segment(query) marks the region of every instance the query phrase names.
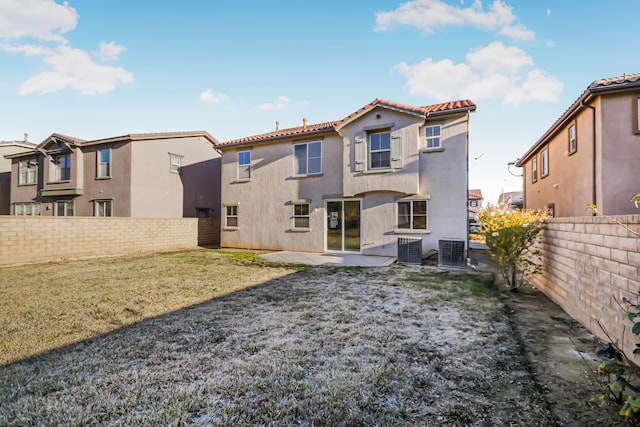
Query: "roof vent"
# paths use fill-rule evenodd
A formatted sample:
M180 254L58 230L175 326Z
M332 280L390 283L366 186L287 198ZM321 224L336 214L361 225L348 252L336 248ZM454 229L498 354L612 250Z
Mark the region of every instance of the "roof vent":
M307 117L303 118L303 127L306 128L307 126L307 118L305 118Z
M279 126L280 122L278 121L276 121L275 124L276 125L275 130L276 132L279 131Z

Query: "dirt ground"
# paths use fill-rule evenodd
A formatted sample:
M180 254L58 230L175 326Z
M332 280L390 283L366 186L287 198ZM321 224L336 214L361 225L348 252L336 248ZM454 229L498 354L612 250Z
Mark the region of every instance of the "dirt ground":
M486 250L472 250L470 252L471 263L480 271L490 271L494 273L500 293L500 297L508 308L511 325L529 363L532 376L560 425L567 426L610 426L623 425L622 420L614 408L605 404L590 411L585 408L585 401L599 394L599 387L594 377L596 362L595 350L599 340L579 322L575 320L540 291L530 286L526 286L515 292L510 291Z

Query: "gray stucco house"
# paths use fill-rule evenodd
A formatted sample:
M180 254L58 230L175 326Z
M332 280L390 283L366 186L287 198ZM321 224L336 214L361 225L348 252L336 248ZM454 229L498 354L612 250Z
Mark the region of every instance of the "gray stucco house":
M11 161L11 214L37 216L106 216L168 218L191 217L220 217L220 153L216 147L217 141L206 131L180 132L133 134L95 140L85 140L54 133L37 146L4 156Z
M470 114L477 106L468 99L418 107L405 105L381 99L376 99L348 116L338 121L304 125L271 132L224 142L218 146L222 153L221 193L222 203L222 219L221 246L226 247L317 252L346 252L376 255L397 256L399 237L421 237L422 255L437 247L441 238L467 241L467 160Z

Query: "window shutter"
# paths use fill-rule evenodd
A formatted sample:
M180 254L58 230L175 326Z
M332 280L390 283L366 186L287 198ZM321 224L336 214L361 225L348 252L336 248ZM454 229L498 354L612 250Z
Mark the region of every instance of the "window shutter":
M366 132L357 132L354 139L355 159L355 165L354 169L356 172L365 171L366 153Z
M391 168L398 169L403 167L403 163L402 136L402 129L398 129L391 132Z

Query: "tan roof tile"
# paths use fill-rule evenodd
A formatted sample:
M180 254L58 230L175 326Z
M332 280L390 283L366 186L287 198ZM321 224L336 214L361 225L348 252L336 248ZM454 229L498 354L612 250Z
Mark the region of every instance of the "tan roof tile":
M437 113L458 110L475 110L476 104L469 100L461 100L425 106L417 107L377 98L370 103L364 106L348 116L340 120L278 130L262 134L245 137L224 142L219 146L226 146L251 143L279 139L287 137L324 132L336 131L340 126L344 125L367 111L379 106L399 110L405 112L423 116L433 113Z

